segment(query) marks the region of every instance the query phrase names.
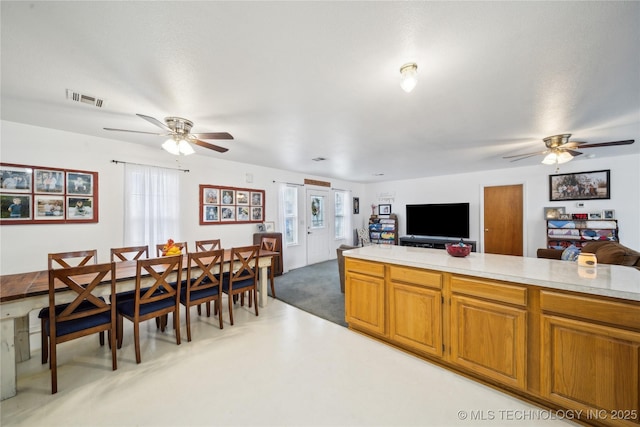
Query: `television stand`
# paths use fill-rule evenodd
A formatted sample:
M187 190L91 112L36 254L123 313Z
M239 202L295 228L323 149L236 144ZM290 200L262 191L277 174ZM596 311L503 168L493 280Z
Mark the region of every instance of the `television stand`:
M430 237L412 236L404 236L399 238L400 244L402 246L420 247L424 248L445 249L445 243L459 243L461 239L449 238ZM464 245L471 245L471 252L477 252L477 242L463 239Z

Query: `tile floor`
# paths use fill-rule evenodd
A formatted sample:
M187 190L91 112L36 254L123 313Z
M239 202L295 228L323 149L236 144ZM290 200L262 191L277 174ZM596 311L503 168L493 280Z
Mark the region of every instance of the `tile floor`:
M389 426L555 426L572 424L550 412L526 403L394 349L276 300L271 299L258 318L245 307L234 310L235 325L230 327L225 307L225 328L219 331L215 318L196 317L192 327L193 341L187 343L184 314L182 320L183 343L177 347L173 330L158 332L153 321L142 325L142 364L136 365L130 322L125 324L125 342L118 354L118 370L111 371L108 347L99 347L97 337L89 337L59 346L59 393L50 395L50 376L46 365L40 365L40 350L34 350L31 360L18 364L18 396L0 402L0 426L11 426Z

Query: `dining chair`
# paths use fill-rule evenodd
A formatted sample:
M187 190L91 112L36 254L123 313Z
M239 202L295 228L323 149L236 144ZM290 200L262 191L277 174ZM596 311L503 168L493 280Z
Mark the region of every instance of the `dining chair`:
M211 251L219 249L221 249L221 243L220 239L212 239L210 240L205 240L195 241L196 248L196 252L201 251Z
M218 249L219 250L189 253L188 258L187 277L180 294L180 302L185 306L186 312L187 336L189 343L191 340L191 324L190 307L214 301L219 322L219 328L223 330L222 312L221 307L222 285L222 275L224 259L224 250Z
M141 363L140 340L140 322L161 317L166 318L169 313L173 313L173 319L177 345L180 345L180 325L179 318L180 296L182 265L183 255L174 255L162 257L136 260L136 266L135 293L134 297L123 301L116 300L117 312L117 344L120 349L123 341L123 317L133 321L136 358L136 363ZM144 282L145 289L141 289ZM172 278L175 273L175 280Z
M46 334L49 338L52 394L57 393L57 345L72 340L97 333L108 332L112 356L112 370L117 370L116 349L116 309L114 305L108 303L102 298L96 295L98 285L108 281L110 285L110 294L115 293L115 264L112 262L103 264L90 264L60 269L49 269L49 316L45 323ZM68 298L69 292L60 292L61 287L73 292L73 302L58 305L60 298Z
M77 251L53 253L48 253L48 270L56 268L67 268L75 266L83 266L89 264L97 264L97 250L85 250L81 251ZM49 343L47 334L45 324L49 317L49 306L39 310L38 317L41 321L41 363L44 364L48 362L48 355ZM104 334L99 334L100 345L104 345Z
M184 254L188 253L188 249L187 242L174 242L174 245L180 248L181 248L182 253ZM156 244L156 254L157 258L162 256L163 248L165 247L166 243L162 243L160 244Z
M111 262L116 262L133 260L137 260L141 258L148 258L148 245L144 245L142 246L133 246L127 247L111 248Z
M241 295L249 291L256 302L254 305L256 317L258 314L257 293L258 265L258 257L260 246L259 245L231 248L230 271L230 275L223 275L223 292L228 294L228 299L230 323L233 326L233 297L239 294Z
M261 239L260 249L272 252L278 252L277 238L267 237L262 236ZM273 298L276 298L275 287L274 283L275 281L275 274L276 258L280 255L275 255L271 257L271 266L267 269L268 273L270 282L271 291Z

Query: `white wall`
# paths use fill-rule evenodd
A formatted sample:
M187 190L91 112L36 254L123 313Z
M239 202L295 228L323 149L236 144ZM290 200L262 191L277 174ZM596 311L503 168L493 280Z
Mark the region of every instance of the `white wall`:
M367 186L365 196L360 201L362 207L368 207L373 203L391 203L393 212L397 214L399 219L400 236L404 235L406 230L405 209L406 204L470 202L470 240L476 240L482 249L482 206L483 188L487 186L523 184L525 193L525 226L525 256L535 257L537 249L546 246L546 226L543 214L543 208L565 206L568 213L587 212L600 212L604 209L614 209L619 225L621 243L634 249L640 250L640 154L614 157L576 160L560 166L559 173L568 173L610 169L611 173L611 200L584 200L584 208L576 208L577 201L549 202L549 175L556 174L556 167L539 164L533 166L418 179L387 182Z
M96 171L99 175L99 222L90 224L56 224L6 225L0 226L0 275L46 269L47 253L85 249L97 249L100 263L108 261L110 248L123 245L123 177L124 165L110 162L116 160L191 170L181 175L181 194L178 203L183 214L181 236L172 236L174 240L191 242L202 239L220 238L224 248L252 244L252 234L258 230L256 224L210 225L199 226L199 184L205 184L262 189L266 190L265 205L265 220L277 222L277 194L278 182L303 183L305 178L330 181L333 187L352 191L352 195L362 197L365 185L229 161L217 158L197 155L177 158L169 155L158 146L158 150L142 145L2 121L0 158L2 162L48 167ZM305 249L306 229L301 225L299 246L285 248L285 270L306 265L306 253ZM300 209L304 208L304 187L299 188ZM335 246L352 242L335 240ZM247 174L252 174L253 182L247 182ZM300 220L304 221L304 209Z

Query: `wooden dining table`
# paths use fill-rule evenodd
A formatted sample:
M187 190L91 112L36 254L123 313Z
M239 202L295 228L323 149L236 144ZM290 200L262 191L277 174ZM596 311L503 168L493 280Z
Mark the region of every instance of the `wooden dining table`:
M48 270L37 271L0 276L0 372L1 400L15 396L17 392L17 363L30 358L29 334L29 313L34 310L38 310L49 305L49 287ZM258 303L260 307L266 307L268 300L267 294L268 276L267 272L271 264L272 257L280 254L276 252L260 250L258 257L259 278L258 283ZM116 284L117 292L135 289L136 269L136 261L115 262L116 268ZM225 249L223 272L235 271L240 267L239 262L231 263L231 249ZM96 289L96 294L108 295L110 291L110 277L103 285L99 285ZM74 297L74 293L61 287L61 302L64 302L64 294L69 294L69 303ZM186 278L186 262L183 262L183 268L182 279Z

